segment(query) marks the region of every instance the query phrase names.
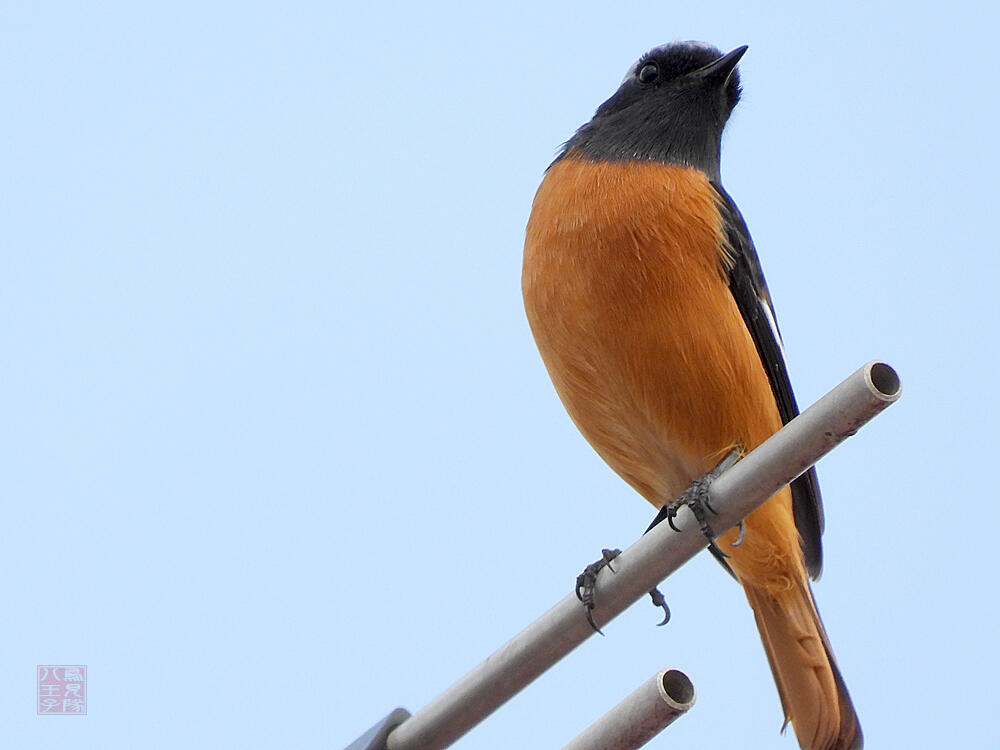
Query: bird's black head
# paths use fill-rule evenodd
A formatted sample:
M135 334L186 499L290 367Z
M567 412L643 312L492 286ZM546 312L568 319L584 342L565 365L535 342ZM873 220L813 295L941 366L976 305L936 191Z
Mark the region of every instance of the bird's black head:
M746 50L745 45L724 55L716 48L705 43L688 41L671 43L651 50L633 65L616 93L599 107L591 121L579 129L565 145L559 158L569 153L601 161L658 161L696 167L714 180L719 181L719 156L722 130L740 96L739 74L736 65Z

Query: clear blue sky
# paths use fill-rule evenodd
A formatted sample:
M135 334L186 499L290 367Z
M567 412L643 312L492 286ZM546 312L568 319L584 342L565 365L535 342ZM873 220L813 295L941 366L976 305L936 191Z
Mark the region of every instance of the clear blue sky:
M856 3L767 5L718 3L500 5L347 3L4 3L0 9L0 351L0 498L0 743L9 748L290 748L338 750L396 705L418 709L570 590L577 572L605 546L627 546L647 524L652 509L598 460L567 419L543 370L522 312L519 283L523 230L534 191L556 149L616 87L628 66L647 48L672 39L705 39L727 50L746 42L744 97L724 139L723 178L753 232L773 294L799 399L807 405L868 359L885 358L902 374L903 400L818 466L827 508L826 572L815 593L872 748L996 745L997 612L995 495L985 480L995 464L997 337L997 23L993 4ZM675 620L664 629L646 602L634 607L455 746L468 749L559 747L661 666L684 669L698 688L698 705L652 746L793 748L743 593L703 554L664 586ZM90 705L86 719L35 716L35 664L89 665Z

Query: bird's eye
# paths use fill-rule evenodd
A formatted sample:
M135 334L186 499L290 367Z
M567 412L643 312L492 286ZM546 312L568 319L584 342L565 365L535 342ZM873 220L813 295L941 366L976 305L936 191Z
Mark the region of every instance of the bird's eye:
M650 62L643 65L638 72L637 77L640 83L646 84L650 84L656 81L659 77L660 72L658 66L654 63Z

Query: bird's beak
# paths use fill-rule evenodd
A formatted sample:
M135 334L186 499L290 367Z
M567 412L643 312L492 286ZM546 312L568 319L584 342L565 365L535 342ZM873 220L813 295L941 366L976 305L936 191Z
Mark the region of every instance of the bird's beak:
M748 48L746 44L726 54L693 73L696 77L717 82L723 86Z

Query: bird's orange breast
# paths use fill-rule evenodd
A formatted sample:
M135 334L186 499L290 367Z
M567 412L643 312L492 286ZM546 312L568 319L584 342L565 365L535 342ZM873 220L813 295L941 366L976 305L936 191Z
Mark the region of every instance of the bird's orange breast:
M573 421L606 462L655 506L674 498L735 446L753 449L782 425L765 371L726 280L727 247L717 194L705 176L697 170L665 164L592 162L568 156L552 165L536 195L527 229L522 283L528 319L546 367ZM776 524L793 528L787 490L758 523L777 511Z

